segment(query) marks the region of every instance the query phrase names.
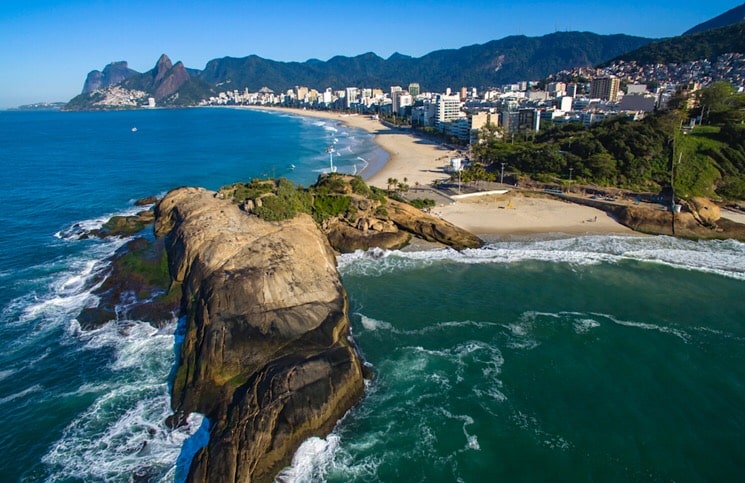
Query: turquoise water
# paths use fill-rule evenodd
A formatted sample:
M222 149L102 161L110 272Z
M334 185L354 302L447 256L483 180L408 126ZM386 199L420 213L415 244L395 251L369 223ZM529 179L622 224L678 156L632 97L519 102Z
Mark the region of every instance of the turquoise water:
M347 414L330 436L306 441L283 477L291 481L739 481L745 469L745 301L745 244L728 241L695 242L668 238L595 236L531 241L504 241L470 251L388 252L340 256L339 265L351 302L353 334L374 374L362 403ZM192 441L204 421L194 414L189 425L172 432L163 422L168 413L167 378L174 360L175 322L157 331L142 321L120 320L94 332L82 333L74 319L82 307L96 302L90 293L109 256L123 241L78 240L69 235L75 225L95 227L112 214L134 211L132 200L184 184L213 187L256 176L285 176L307 185L329 165L325 147L335 143L340 169L350 173L382 158L369 136L328 122L232 109L192 109L105 113L0 113L0 202L0 247L0 420L2 424L0 474L2 481L178 481Z

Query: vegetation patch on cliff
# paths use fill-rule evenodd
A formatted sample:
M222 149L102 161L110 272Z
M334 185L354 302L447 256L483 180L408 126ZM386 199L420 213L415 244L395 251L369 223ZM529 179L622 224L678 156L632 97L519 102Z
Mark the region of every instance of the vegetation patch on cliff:
M324 232L335 249L340 252L345 252L376 247L387 249L398 249L409 243L412 234L431 241L444 243L457 249L481 246L481 240L471 234L419 210L432 205L431 201L420 201L406 209L401 208L405 203L388 197L383 190L369 186L358 176L354 176L332 173L320 176L316 184L308 188L298 186L283 178L276 180L258 180L226 186L220 189L217 197L230 200L246 212L272 222L290 219L301 213L310 214Z

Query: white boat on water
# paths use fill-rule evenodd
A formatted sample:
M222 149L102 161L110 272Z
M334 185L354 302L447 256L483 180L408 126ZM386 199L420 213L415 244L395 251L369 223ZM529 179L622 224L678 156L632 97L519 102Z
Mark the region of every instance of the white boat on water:
M137 130L137 127L132 127L131 130L131 132L137 132L138 128Z

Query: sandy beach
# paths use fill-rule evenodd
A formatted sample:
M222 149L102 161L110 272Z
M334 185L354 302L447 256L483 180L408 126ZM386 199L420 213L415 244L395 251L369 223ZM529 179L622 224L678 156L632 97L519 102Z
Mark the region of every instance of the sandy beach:
M498 235L577 234L631 234L635 232L611 219L604 211L555 199L513 190L503 195L490 195L464 199L454 202L443 202L431 210L434 214L477 235ZM353 115L309 110L263 107L254 107L256 109L296 114L302 116L336 120L354 128L362 129L375 135L374 139L390 156L388 162L374 174L365 177L369 184L386 190L389 177L406 182L412 187L418 184L424 186L431 185L435 180L449 177L444 169L457 152L432 142L416 138L404 130L393 129L366 115Z
M428 185L439 179L443 179L449 176L443 169L449 164L450 158L457 155L457 151L451 150L431 141L417 139L406 130L399 130L391 128L367 115L343 114L331 112L285 108L265 107L249 107L255 109L293 114L301 116L339 121L351 127L364 130L374 135L374 141L389 154L388 162L376 172L371 174L361 173L368 183L379 188L386 189L388 178L395 178L402 182L405 177L409 186L415 186L417 182L422 185Z
M503 235L566 234L633 234L633 231L617 222L603 211L589 207L541 196L533 196L515 191L502 195L495 195L460 200L455 203L434 208L433 213L478 235Z

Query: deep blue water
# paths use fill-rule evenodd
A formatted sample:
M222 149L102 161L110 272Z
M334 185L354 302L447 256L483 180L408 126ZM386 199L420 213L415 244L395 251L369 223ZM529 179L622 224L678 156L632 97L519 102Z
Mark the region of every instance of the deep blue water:
M285 478L297 481L739 481L745 472L745 244L731 241L694 242L663 237L590 237L498 242L478 250L343 255L338 262L351 301L353 333L373 371L365 399L344 418L328 438L312 438L301 448ZM307 186L329 165L325 147L334 143L341 171L352 172L384 158L368 135L324 121L235 109L193 109L102 113L0 112L0 224L0 425L0 481L172 481L180 476L177 460L203 421L195 414L189 425L173 432L163 424L169 413L167 378L174 360L175 322L158 331L142 321L119 320L96 331L82 333L74 319L82 308L95 302L90 285L122 240L77 240L64 235L74 224L96 227L113 214L134 211L133 200L184 184L212 188L253 177L284 176Z
M314 182L329 166L327 145L336 147L335 165L343 172L361 171L368 163L379 164L386 158L366 133L349 130L333 122L237 109L187 109L90 113L32 112L0 112L0 247L0 416L1 480L127 480L135 472L149 475L148 480L171 479L183 439L199 425L171 433L162 423L168 412L166 378L173 362L174 324L159 331L139 321L120 321L95 332L81 333L74 319L83 307L96 302L90 295L92 276L106 270L105 260L123 241L77 240L63 236L74 226L96 227L113 214L137 211L132 202L185 184L216 189L226 184L258 177L286 177L305 186Z

